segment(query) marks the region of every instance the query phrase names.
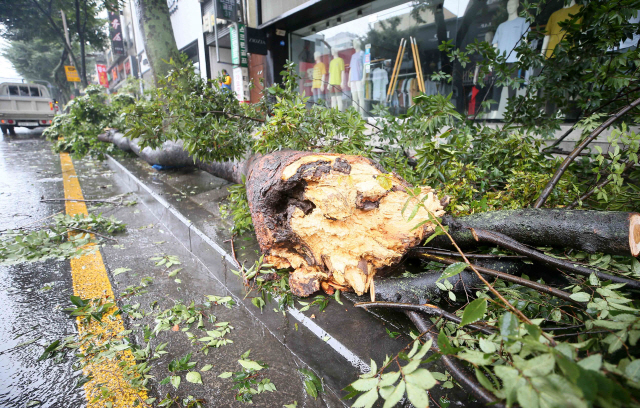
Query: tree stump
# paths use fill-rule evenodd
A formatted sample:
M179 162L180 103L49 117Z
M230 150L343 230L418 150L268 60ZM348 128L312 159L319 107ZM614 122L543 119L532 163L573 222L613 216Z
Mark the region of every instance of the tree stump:
M415 229L419 221L429 218L427 211L421 207L412 222L406 218L418 201L407 194L408 183L395 174L387 175L380 165L371 160L358 156L287 151L281 151L261 157L252 167L246 184L249 203L258 241L267 262L278 268L295 268L288 281L294 295L307 296L319 290L321 286L352 290L361 295L369 290L374 276L400 261L408 250L422 241L424 237L433 232L434 226L429 222ZM436 217L444 214L443 207L431 187L422 187L419 198ZM408 199L407 214L401 214Z

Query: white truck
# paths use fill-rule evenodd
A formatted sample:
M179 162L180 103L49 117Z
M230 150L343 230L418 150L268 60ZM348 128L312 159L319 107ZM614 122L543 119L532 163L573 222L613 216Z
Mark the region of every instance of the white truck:
M40 126L49 126L55 114L55 106L47 88L43 85L38 84L16 83L6 83L0 83L0 127L4 135L8 134L15 135L15 126L33 129Z

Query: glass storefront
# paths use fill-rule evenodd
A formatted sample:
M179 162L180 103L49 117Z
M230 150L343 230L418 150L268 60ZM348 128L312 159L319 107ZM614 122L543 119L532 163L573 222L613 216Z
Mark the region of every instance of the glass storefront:
M466 66L451 63L446 53L439 50L438 46L445 40L461 51L475 41L486 41L506 56L507 63L516 64L519 55L512 51L530 29L529 24L519 14L522 10L519 0L448 0L401 2L389 0L376 0L368 5L314 24L291 33L290 58L297 64L301 78L299 87L312 102L323 101L329 107L343 110L351 106L357 108L364 117L371 116L375 106L382 103L394 114L404 114L412 104L412 98L423 90L427 95L442 94L451 96L451 100L461 114L486 119L501 119L509 98L525 92L527 79L536 72L518 70L514 72L521 80L517 88L493 86L491 69L479 69L487 64L474 55ZM564 1L552 1L546 3L535 24L539 29L559 27L557 23L578 10L580 6L565 7ZM423 80L419 82L411 45L407 42L403 55L398 59L401 38L415 37ZM545 42L547 49L553 50L556 38L552 35ZM543 41L531 41L530 46L541 51ZM397 79L391 78L395 65L399 65ZM438 73L445 73L450 79L442 79Z

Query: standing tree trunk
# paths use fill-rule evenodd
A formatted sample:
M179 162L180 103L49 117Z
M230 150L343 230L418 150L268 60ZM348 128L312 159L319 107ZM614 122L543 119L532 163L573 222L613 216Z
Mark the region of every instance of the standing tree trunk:
M177 56L178 52L170 19L169 11L165 0L139 0L137 4L138 15L142 22L144 43L146 52L151 68L153 76L154 83L157 87L160 79L165 77L169 69L168 64L163 61Z
M81 24L80 0L75 0L76 29L78 36L80 47L81 68L80 73L80 77L83 88L87 88L88 84L86 70L85 40L84 30ZM85 19L87 17L85 14ZM88 0L84 0L85 2Z

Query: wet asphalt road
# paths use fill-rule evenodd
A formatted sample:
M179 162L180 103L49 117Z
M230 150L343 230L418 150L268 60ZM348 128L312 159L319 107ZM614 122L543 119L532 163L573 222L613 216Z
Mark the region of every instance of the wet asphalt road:
M87 406L84 389L75 387L80 371L74 370L73 361L37 360L44 348L53 341L76 332L75 322L61 310L71 305L68 297L73 294L69 260L40 262L0 267L0 311L3 323L0 327L0 408L33 406L71 408ZM192 342L182 330L163 332L150 341L153 348L166 341L168 354L153 362L150 374L154 376L149 395L160 399L166 395L185 397L189 395L205 400L208 407L244 406L235 400L231 380L217 378L222 371L240 371L237 361L242 353L251 350L251 359L265 361L269 366L261 378L269 378L275 385L278 391L254 396L254 407L279 407L297 402L299 407L325 407L344 406L337 396L328 392L315 399L305 393L303 379L297 370L307 367L240 304L230 309L215 305L209 313L219 322L229 322L233 327L228 337L234 342L218 349L211 349L206 356L201 351L201 343ZM125 318L125 327L132 330L131 341L143 348L146 344L142 331L144 326L155 327L154 314L180 303L202 305L206 295L227 295L225 287L206 273L190 254L142 204L130 206L89 207L89 212L111 215L127 223L127 232L117 236L117 242L109 242L100 248L116 297L129 286L140 284L141 278L150 277L153 281L146 294L120 302L121 307L129 304L139 306L140 316ZM65 209L63 203L42 203L40 197L55 198L64 197L59 155L51 152L51 144L40 137L40 132L34 131L0 139L0 230L24 226ZM104 162L89 160L73 160L85 199L103 199L127 193L126 200L137 201L136 197L113 180L113 175ZM185 380L185 372L181 373L182 381L177 392L170 384L160 385L160 380L170 375L168 365L171 360L182 357L191 352L197 369L211 364L213 369L201 372L203 384L191 384ZM180 259L182 271L170 278L167 271L149 258L159 255L174 255ZM114 276L112 272L118 268L130 268L129 272ZM192 331L198 337L204 336L204 332Z
M69 262L51 260L43 262L6 266L0 265L0 313L2 317L0 328L0 408L21 408L39 401L42 407L79 407L84 405L84 394L82 389L75 388L76 378L80 373L74 370L72 361L55 362L51 360L37 362L37 358L41 355L44 347L56 339L76 332L75 323L61 310L70 305L69 298L72 292ZM50 145L40 139L40 130L19 133L16 137L0 139L0 230L23 226L63 210L65 206L60 203L40 203L40 197L59 197L62 192L62 181L58 156L51 153Z

